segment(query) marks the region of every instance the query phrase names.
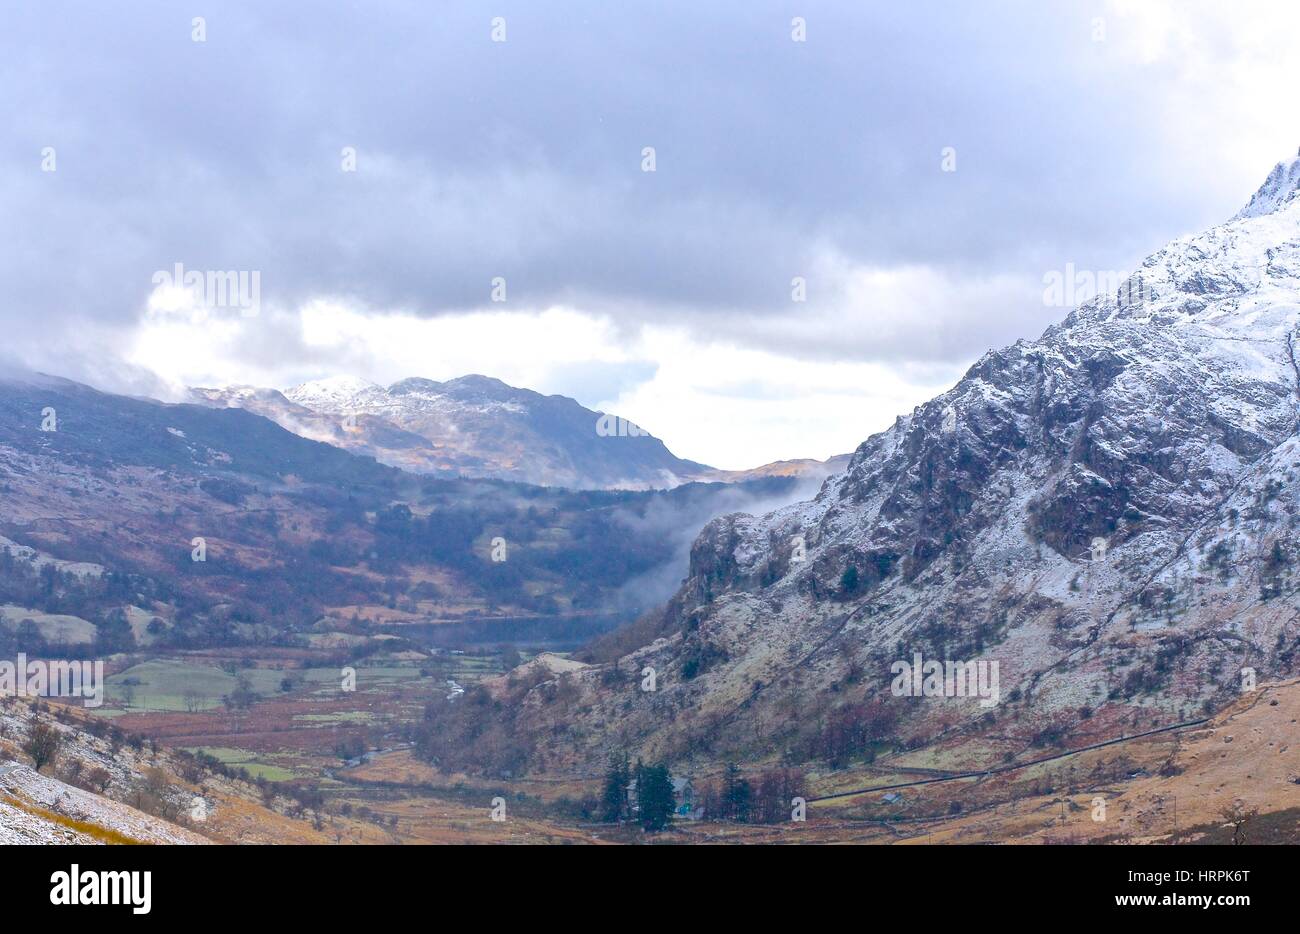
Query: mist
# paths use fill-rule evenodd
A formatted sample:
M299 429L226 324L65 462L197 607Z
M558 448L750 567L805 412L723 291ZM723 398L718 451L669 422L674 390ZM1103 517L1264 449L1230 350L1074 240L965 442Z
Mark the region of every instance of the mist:
M643 516L626 509L615 515L618 522L641 534L661 535L671 543L672 557L661 565L630 580L616 595L615 611L631 613L645 612L665 603L683 583L688 572L690 548L703 528L715 518L733 514L764 515L788 505L814 498L830 474L789 478L778 492L773 492L768 485L771 481L736 484L709 484L715 489L705 497L682 502L669 495L654 497L646 507Z

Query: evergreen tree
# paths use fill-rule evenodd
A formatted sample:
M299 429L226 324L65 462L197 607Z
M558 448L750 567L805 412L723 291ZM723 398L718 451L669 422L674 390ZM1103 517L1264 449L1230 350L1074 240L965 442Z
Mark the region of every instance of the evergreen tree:
M747 822L750 816L752 800L752 789L749 782L743 778L737 766L733 763L729 763L726 770L724 792L724 804L728 818L741 822Z
M606 774L601 801L602 820L609 822L620 822L630 815L627 787L631 778L626 753L621 756L611 756L609 769Z
M670 823L675 804L675 799L670 771L666 765L642 766L638 764L637 793L640 820L645 830L652 832L662 830Z

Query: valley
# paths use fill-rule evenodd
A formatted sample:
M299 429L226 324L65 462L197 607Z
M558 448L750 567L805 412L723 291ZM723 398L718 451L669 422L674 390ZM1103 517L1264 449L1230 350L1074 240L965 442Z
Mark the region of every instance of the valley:
M1040 337L985 354L953 388L865 440L838 472L803 460L709 482L623 483L610 472L672 456L649 434L601 436L592 410L480 377L379 386L329 380L276 395L254 389L183 405L110 394L36 374L0 379L0 652L49 659L100 658L108 671L105 704L88 710L11 700L10 769L50 719L91 757L47 763L45 777L95 794L85 775L107 734L112 761L125 745L150 751L118 769L119 801L192 829L177 801L208 783L225 795L231 823L198 830L238 841L431 842L1198 842L1251 832L1291 842L1300 805L1296 752L1287 738L1299 712L1300 383L1293 350L1299 330L1300 157L1278 168L1238 216L1154 253L1119 291L1090 300ZM486 431L533 455L474 441L499 477L402 464L346 434L368 413L423 451L473 411ZM509 479L508 463L543 463L560 448L607 473L551 487ZM48 822L59 794L35 785L12 799ZM548 412L563 425L555 439L537 439ZM583 460L592 443L612 459ZM255 808L279 814L262 828Z

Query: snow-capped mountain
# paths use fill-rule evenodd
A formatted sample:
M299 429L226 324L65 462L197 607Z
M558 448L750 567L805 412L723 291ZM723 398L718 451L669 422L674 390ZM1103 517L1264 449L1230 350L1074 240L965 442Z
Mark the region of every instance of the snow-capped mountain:
M578 489L668 489L690 481L738 482L769 476L824 476L842 468L848 457L781 462L745 471L724 471L677 457L660 441L624 419L585 408L571 398L512 387L494 378L471 375L443 382L419 378L406 378L386 388L356 377L339 376L303 383L284 392L247 386L190 390L193 400L210 406L247 408L300 435L371 456L388 465L444 477L487 477Z
M310 410L326 413L358 413L373 405L382 403L386 397L386 391L380 386L360 378L348 376L336 376L300 384L287 391L286 398Z
M1279 164L1243 211L1221 226L1174 241L1146 261L1117 291L1088 302L1041 336L983 356L955 387L861 444L846 471L829 477L816 498L761 517L734 515L712 521L693 546L690 573L647 645L617 662L623 672L656 669L657 692L639 695L593 666L579 681L585 695L565 708L591 710L578 724L545 702L520 702L519 732L538 737L537 757L594 764L611 729L648 756L748 756L776 748L803 762L827 747L829 731L862 753L876 741L950 746L954 760L974 764L1023 750L1027 743L1056 744L1189 719L1239 693L1246 683L1295 673L1299 659L1300 490L1300 365L1300 158ZM1001 694L992 706L968 698L896 697L893 664L926 658L998 664Z
M417 378L404 379L386 388L355 377L333 377L301 384L283 392L244 386L191 390L193 399L209 405L248 408L301 435L372 456L383 463L437 476L488 477L579 489L667 489L717 472L710 467L676 457L658 440L624 420L586 409L573 399L516 388L490 377L471 375L443 382Z

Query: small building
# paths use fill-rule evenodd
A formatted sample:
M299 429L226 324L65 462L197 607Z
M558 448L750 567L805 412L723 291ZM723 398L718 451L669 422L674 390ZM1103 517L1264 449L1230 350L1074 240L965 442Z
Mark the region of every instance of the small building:
M672 777L672 783L675 803L674 816L680 818L690 820L700 820L703 815L703 809L695 805L693 781L688 777Z
M699 820L703 818L703 809L695 804L693 781L688 777L670 776L674 798L674 806L673 815L674 819ZM636 793L638 783L634 777L628 784L628 796L631 803L633 813L639 813L639 806Z

